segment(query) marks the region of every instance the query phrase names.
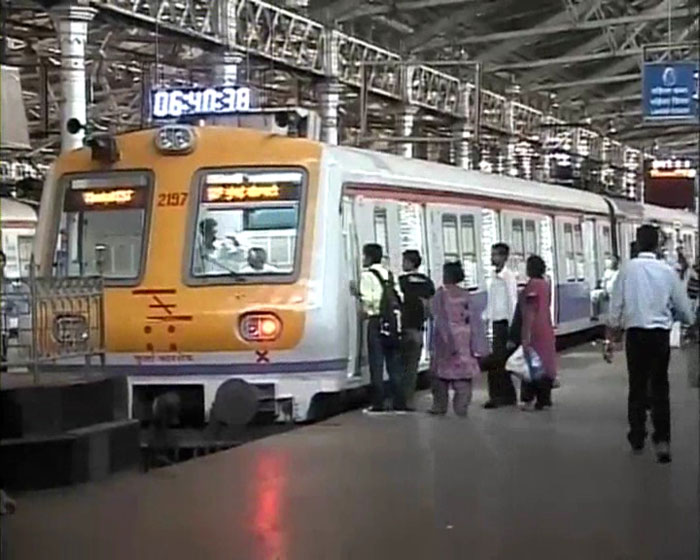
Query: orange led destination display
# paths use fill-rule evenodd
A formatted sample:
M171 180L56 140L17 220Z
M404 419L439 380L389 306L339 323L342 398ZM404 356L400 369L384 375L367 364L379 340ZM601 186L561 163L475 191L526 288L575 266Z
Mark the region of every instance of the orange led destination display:
M125 187L120 186L107 189L72 189L67 191L65 202L65 210L70 211L89 211L110 210L124 208L141 208L145 207L146 199L146 189Z
M211 203L239 203L285 201L299 200L300 196L300 184L288 182L274 183L228 184L205 185L202 191L202 202Z
M280 186L276 184L266 185L259 185L224 185L208 186L206 189L206 200L209 202L234 202L264 200L279 200L281 191Z

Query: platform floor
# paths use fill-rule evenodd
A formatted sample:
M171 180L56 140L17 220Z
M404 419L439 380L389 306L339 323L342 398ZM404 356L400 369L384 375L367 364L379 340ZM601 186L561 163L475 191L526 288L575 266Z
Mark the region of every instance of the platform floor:
M472 405L468 419L434 418L424 415L367 417L359 411L167 469L123 476L100 484L20 496L16 515L5 517L9 549L5 558L40 560L74 559L328 560L442 559L691 560L699 557L698 468L698 391L689 389L685 371L676 355L672 370L673 464L658 465L650 449L642 456L632 456L625 440L626 381L622 356L613 367L605 364L589 347L569 352L563 357L562 387L554 392L555 408L541 413L527 413L512 409L488 411ZM477 406L486 398L482 389L475 394ZM425 409L430 401L426 394L421 403Z

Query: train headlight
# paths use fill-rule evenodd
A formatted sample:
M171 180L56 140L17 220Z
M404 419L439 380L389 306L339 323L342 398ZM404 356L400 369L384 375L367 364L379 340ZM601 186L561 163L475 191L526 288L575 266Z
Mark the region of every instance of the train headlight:
M156 134L155 141L158 151L168 154L184 155L193 151L196 141L196 134L193 127L185 125L168 125L159 129Z
M271 341L275 340L280 336L282 329L282 323L279 318L273 314L267 313L252 313L246 315L241 319L239 328L242 338L250 342Z

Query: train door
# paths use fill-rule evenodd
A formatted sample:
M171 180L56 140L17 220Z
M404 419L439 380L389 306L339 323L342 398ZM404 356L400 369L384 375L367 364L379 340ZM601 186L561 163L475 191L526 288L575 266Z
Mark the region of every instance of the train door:
M582 236L584 260L584 277L590 289L594 289L598 283L598 279L602 277L602 268L600 268L598 256L596 252L596 223L594 219L589 217L584 219L581 225L582 229Z
M361 256L354 214L354 199L348 196L343 196L342 203L342 232L344 244L345 268L345 278L349 278L349 291L347 315L348 319L348 377L362 377L362 362L364 345L362 323L362 311L359 292L360 284Z
M586 275L586 256L584 248L583 223L579 218L569 217L557 217L555 220L557 237L560 241L557 248L558 276L557 305L557 321L561 334L585 328L590 325L591 313L590 287Z

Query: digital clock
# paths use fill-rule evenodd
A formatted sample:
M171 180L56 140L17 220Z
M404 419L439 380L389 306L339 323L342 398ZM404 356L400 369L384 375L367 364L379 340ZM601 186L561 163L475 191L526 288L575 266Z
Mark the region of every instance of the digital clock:
M163 89L151 90L151 114L154 119L166 119L202 115L223 115L251 111L251 91L249 87L223 86L222 87Z

